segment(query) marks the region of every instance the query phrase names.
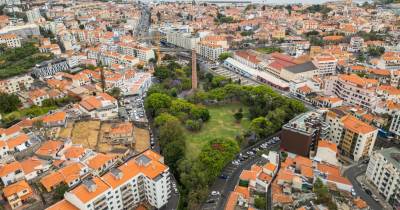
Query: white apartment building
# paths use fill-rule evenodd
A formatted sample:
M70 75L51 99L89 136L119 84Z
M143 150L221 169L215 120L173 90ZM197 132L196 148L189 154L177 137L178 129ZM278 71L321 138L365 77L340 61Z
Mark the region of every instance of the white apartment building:
M226 51L225 50L221 45L213 44L206 42L201 42L198 44L198 48L197 52L203 57L210 60L214 61L218 60L220 54L221 54Z
M117 168L113 168L107 173L101 177L95 176L85 180L78 186L65 194L63 202L67 202L71 206L83 210L108 209L118 210L129 209L134 209L140 203L146 201L151 205L158 209L167 203L171 193L169 168L163 162L163 157L150 150L148 150ZM58 209L59 202L46 209L49 210Z
M392 115L392 119L391 124L389 128L389 132L390 132L396 135L397 137L400 136L400 112L398 111L396 112Z
M378 80L372 79L362 78L355 74L348 75L346 74L341 74L337 76L333 76L326 80L325 92L328 96L333 94L344 100L345 103L360 106L364 108L369 108L369 109L373 108L376 104L378 97L376 97L376 88L378 84Z
M135 56L127 55L123 55L119 53L106 51L108 52L101 53L99 57L100 62L105 65L110 66L117 64L127 67L131 68L136 65L140 62L139 59L134 57Z
M187 49L196 49L197 47L198 42L200 42L200 37L194 36L190 33L181 32L177 31L170 31L166 33L167 42L180 47Z
M1 180L5 186L7 186L20 180L22 180L25 178L25 174L23 170L22 165L17 161L15 161L4 165L1 167L0 168L0 176Z
M0 5L19 5L21 4L21 0L0 0Z
M4 44L9 48L14 48L21 47L21 38L19 37L15 34L4 34L0 35L0 44Z
M219 45L223 47L221 48L228 49L229 47L229 45L227 40L225 36L215 35L208 35L203 38L201 38L201 41L204 42L209 43L215 45Z
M327 140L338 145L338 154L343 157L344 157L353 161L357 161L361 159L370 155L374 146L377 137L378 129L366 123L351 115L342 113L338 110L333 111L328 111L325 121L329 126L329 131L327 135Z
M153 58L154 59L155 58L155 54L153 50L149 48L143 47L136 44L130 43L119 43L118 45L117 52L123 55L127 55L132 56L137 58L141 61L145 61L146 62Z
M151 85L152 84L151 75L150 73L136 73L134 77L128 82L127 83L127 87L123 88L122 88L124 95L137 95L142 96L147 92Z
M246 65L252 68L256 69L260 69L262 67L260 66L261 60L257 58L257 56L250 53L246 51L236 51L233 56L233 58L241 63Z
M8 34L12 33L25 38L25 37L32 36L34 35L39 36L40 34L39 26L35 24L26 24L24 25L11 25L4 27L0 29L0 34Z
M319 70L319 74L320 76L324 76L335 75L336 73L337 59L333 56L329 54L321 54L314 57L314 63Z
M364 39L361 37L352 37L350 41L350 46L348 47L348 51L351 52L358 52L362 50L364 43Z
M43 18L40 13L40 12L39 8L33 8L33 9L26 11L26 15L29 23L34 23L36 21L41 20L39 19Z
M22 76L18 76L3 80L0 81L0 92L3 92L9 94L17 93L23 90L29 90L34 81L34 79L29 75L24 75Z
M400 187L400 149L395 147L391 147L376 151L370 156L370 160L367 169L366 174L366 178L375 185L376 189L393 207L397 204L400 203L400 199L397 194Z

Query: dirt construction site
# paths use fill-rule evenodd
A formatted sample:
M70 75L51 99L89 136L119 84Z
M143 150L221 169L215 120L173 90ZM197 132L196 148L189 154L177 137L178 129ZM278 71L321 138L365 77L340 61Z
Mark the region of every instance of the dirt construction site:
M102 131L108 130L112 123L103 122L96 120L90 120L88 121L70 122L67 127L60 130L58 136L62 138L70 138L74 144L80 144L87 148L91 149L98 152L107 153L125 153L129 149L133 149L139 152L146 150L150 147L150 139L149 130L145 129L134 127L134 134L135 144L130 148L129 146L121 145L113 145L106 143L102 143L101 140L103 134Z

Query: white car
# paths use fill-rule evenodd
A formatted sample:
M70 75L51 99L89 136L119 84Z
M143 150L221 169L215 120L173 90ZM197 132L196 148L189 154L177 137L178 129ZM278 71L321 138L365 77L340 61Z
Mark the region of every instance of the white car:
M356 196L356 193L354 189L351 189L351 192L352 196Z
M219 195L221 193L218 191L212 191L211 194L213 196Z

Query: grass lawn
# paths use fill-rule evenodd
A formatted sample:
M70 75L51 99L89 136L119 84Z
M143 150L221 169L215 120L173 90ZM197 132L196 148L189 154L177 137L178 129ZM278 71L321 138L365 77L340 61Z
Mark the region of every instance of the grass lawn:
M255 50L261 53L268 54L275 52L282 52L282 50L278 47L264 47L260 48L258 48Z
M46 114L51 110L53 110L57 108L58 107L53 106L49 107L41 107L36 106L28 108L18 110L4 115L2 119L6 122L10 122L14 120L23 118L24 117L31 117L31 118L39 116Z
M229 138L234 139L236 135L241 133L249 127L250 123L249 119L245 117L248 116L246 107L244 107L239 104L229 104L231 105L211 106L207 107L210 113L211 117L209 121L203 125L202 129L198 132L194 132L186 131L186 146L188 158L196 158L205 144L213 139L220 137L223 138ZM242 106L244 113L244 117L240 123L237 123L233 116L234 113L238 111Z

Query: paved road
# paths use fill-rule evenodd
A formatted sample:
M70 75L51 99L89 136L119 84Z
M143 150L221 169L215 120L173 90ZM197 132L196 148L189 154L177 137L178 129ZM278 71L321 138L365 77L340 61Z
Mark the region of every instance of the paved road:
M344 172L344 176L348 178L349 180L353 185L353 187L357 195L361 197L373 210L379 210L383 209L381 205L378 203L362 189L361 184L355 179L359 176L366 173L365 172L367 167L367 164L358 164L348 169Z
M383 138L378 136L374 146L374 149L377 150L383 148L395 147L399 147L399 145L392 142L392 141L385 138Z
M176 210L177 208L178 207L180 194L179 193L175 193L171 185L171 196L168 201L168 203L164 206L159 209L162 210ZM175 178L171 175L171 179L170 180L172 186L172 183L176 183L176 182Z
M134 31L134 35L137 36L148 36L148 32L150 25L149 18L150 20L150 11L148 6L146 5L141 5L141 16L139 20L139 22L135 30Z

